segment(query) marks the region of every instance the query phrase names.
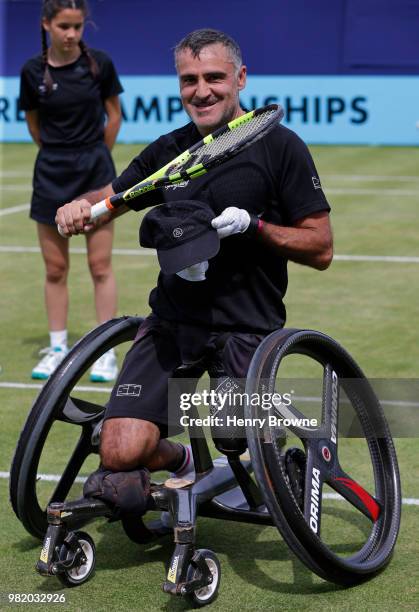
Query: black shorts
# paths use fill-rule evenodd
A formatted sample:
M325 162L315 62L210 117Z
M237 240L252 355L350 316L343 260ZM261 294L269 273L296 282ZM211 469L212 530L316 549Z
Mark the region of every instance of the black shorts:
M115 167L109 150L103 141L81 149L43 147L39 150L34 169L33 184L33 191L31 203L30 217L36 221L45 224L55 226L55 216L59 207L85 193L105 186L115 178Z
M225 375L238 379L245 379L254 352L264 336L259 334L207 332L201 328L196 328L169 323L151 315L141 325L133 344L126 356L106 409L105 418L125 417L136 418L152 422L159 426L161 437L182 432L183 428L179 424L179 414L168 410L168 380L174 377L175 370L187 362L188 368L185 372L187 388L182 386L182 379L178 381L180 391L195 392L190 386L190 380L198 378L207 370L211 378L220 378ZM198 358L198 346L200 359L191 364L189 357ZM179 377L179 369L175 377Z

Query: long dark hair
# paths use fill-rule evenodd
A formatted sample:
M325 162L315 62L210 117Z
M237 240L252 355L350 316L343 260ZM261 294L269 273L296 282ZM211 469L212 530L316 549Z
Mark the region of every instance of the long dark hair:
M88 6L86 0L44 0L42 6L41 20L51 21L61 10L70 9L82 11L84 18L89 14ZM54 84L48 65L48 51L47 34L41 22L41 32L42 54L44 66L44 83L47 95L51 92ZM79 46L81 51L86 57L88 61L90 72L95 80L99 74L99 67L83 40L79 40Z

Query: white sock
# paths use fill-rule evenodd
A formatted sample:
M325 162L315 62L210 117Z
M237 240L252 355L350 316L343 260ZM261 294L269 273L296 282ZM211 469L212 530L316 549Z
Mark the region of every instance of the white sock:
M49 332L50 338L50 346L54 348L59 347L64 350L67 350L67 330L65 329L66 330L56 331L51 331Z

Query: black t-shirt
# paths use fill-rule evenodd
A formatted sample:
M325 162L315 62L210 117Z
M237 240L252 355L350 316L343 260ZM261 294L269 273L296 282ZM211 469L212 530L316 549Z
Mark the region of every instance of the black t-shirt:
M52 91L47 95L43 84L44 72L44 63L40 55L27 61L21 70L20 93L20 109L28 111L39 110L41 143L45 146L54 146L75 148L93 144L103 139L105 114L104 102L107 98L117 95L123 91L111 59L102 51L88 49L96 61L99 69L98 77L94 79L91 73L86 55L82 54L75 62L59 67L48 66L54 83Z
M285 308L283 301L287 286L287 259L275 253L265 244L239 234L222 239L219 254L210 260L205 282L189 282L176 275L159 274L157 287L151 292L149 302L153 312L162 318L188 324L204 325L217 330L230 330L267 333L285 324ZM279 225L292 226L297 220L316 212L331 210L322 191L314 163L306 145L295 133L283 126L279 125L266 136L231 160L197 179L145 194L129 202L131 208L138 210L166 201L189 199L207 201L218 216L227 206L236 206L261 215L262 219ZM112 186L115 192L123 191L150 175L201 138L194 124L191 123L158 139L137 156L120 176L114 180Z

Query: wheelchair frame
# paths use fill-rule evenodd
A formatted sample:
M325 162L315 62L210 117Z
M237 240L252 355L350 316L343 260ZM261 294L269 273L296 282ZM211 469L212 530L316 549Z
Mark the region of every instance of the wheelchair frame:
M302 440L307 458L303 480L304 504L300 507L293 489L283 451L284 440L274 428L268 428L263 438L248 426L246 431L251 460L233 454L212 460L202 429L194 425L190 435L197 481L175 489L167 484L152 484L149 509L168 510L173 518L174 549L163 588L165 592L186 597L199 606L208 604L216 597L220 582L221 569L215 554L207 549L195 549L195 527L197 516L276 526L291 549L310 569L325 579L344 585L355 584L373 576L389 562L396 542L400 520L401 491L395 450L381 407L371 387L356 363L338 343L320 332L290 329L273 332L259 346L250 365L246 389L247 394L267 389L273 391L275 378L284 356L297 353L318 362L324 369L324 392L322 402L322 422L315 438L310 438L305 428L290 427ZM96 439L104 408L70 395L77 381L96 359L108 349L133 338L142 319L138 317L123 317L108 322L94 329L76 344L42 390L31 411L20 436L11 468L10 493L13 509L29 533L44 540L37 569L44 576L56 575L66 586L75 586L89 579L94 570L95 548L89 535L75 530L98 517L116 518L110 506L96 499L65 500L86 456L97 451ZM326 482L372 522L371 532L361 550L350 557L341 557L328 547L310 525L310 502L313 468L319 472L319 489ZM367 441L374 472L375 492L370 494L344 472L339 463L336 431L332 431L332 390L333 375L339 380L360 420L363 434ZM55 419L81 426L81 436L45 511L39 505L36 492L36 474L45 441ZM164 534L164 530L147 527L141 517L124 517L121 522L129 538L140 544ZM355 378L363 384L354 391L345 386L345 379ZM246 405L244 415L254 419L256 413L254 407ZM291 407L292 414L302 416L299 411ZM321 494L317 510L321 515ZM257 482L250 475L253 469Z

